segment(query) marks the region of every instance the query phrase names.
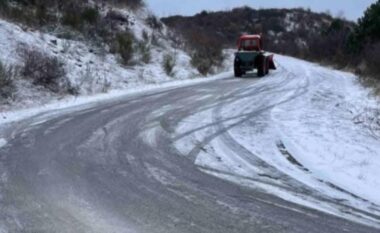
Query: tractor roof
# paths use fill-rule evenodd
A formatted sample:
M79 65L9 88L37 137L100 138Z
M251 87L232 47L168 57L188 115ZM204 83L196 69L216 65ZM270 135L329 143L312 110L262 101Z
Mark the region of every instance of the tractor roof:
M239 38L242 39L261 39L261 36L259 35L243 35Z

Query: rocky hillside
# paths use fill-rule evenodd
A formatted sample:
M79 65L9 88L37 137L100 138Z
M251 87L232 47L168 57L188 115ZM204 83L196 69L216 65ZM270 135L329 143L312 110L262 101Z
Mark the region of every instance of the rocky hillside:
M147 8L141 0L106 0L86 1L36 0L32 1L18 0L0 0L0 113L16 106L22 108L41 104L73 95L91 95L99 93L104 93L117 89L134 88L142 85L166 82L175 79L185 79L200 76L196 69L192 67L190 56L178 47L172 39L172 32L156 17Z

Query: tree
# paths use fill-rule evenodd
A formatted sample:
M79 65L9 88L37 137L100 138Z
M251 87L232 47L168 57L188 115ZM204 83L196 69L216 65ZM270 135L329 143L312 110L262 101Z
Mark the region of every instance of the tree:
M359 19L358 24L351 39L351 45L354 50L360 50L364 48L367 44L372 43L377 43L380 39L380 0L370 6L366 11L363 17Z

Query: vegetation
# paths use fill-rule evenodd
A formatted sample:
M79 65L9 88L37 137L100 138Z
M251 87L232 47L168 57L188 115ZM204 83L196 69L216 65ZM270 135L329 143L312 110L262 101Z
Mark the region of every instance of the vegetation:
M66 72L62 61L55 57L50 56L39 51L31 48L20 48L19 51L20 54L23 58L23 63L21 69L21 76L27 79L31 79L34 85L42 86L53 92L57 93L63 90L67 91L70 89L66 77Z
M359 19L358 24L355 29L350 38L350 48L354 52L353 57L356 58L362 58L360 59L355 59L356 64L360 60L364 63L365 69L359 71L359 72L376 77L379 82L380 80L380 0L370 6L365 13L363 17Z
M171 53L168 53L163 55L163 59L162 66L165 71L167 75L172 76L173 74L173 70L175 66L177 61L176 60L176 55Z
M262 33L265 35L264 40L265 48L272 51L296 56L299 52L298 45L298 41L307 41L311 38L317 37L316 29L309 26L316 22L324 22L332 19L330 16L322 14L316 14L305 11L301 9L288 10L284 9L279 10L275 9L259 10L252 9L248 7L234 9L230 11L216 12L210 12L204 11L199 14L192 17L188 17L176 16L162 19L164 23L186 38L188 46L187 50L193 54L193 63L201 73L207 73L211 71L213 66L220 64L223 58L221 54L223 49L236 46L237 37L243 33ZM294 31L287 32L287 15L293 14L292 21L301 22L301 26ZM328 25L324 23L321 28Z
M31 1L21 0L0 0L0 15L13 21L18 22L37 29L48 30L62 26L64 30L61 29L58 36L69 39L76 38L84 38L92 41L96 44L108 44L111 49L120 55L123 64L128 64L133 56L133 49L135 42L135 38L127 31L130 24L129 17L117 11L111 10L103 18L99 10L104 4L105 0L96 0L92 2L87 1L65 0L67 1L57 0L35 0ZM109 4L136 9L144 5L143 0L108 0ZM149 58L146 51L144 60L148 62ZM151 21L155 24L159 22Z
M145 42L147 41L142 42L138 43L137 50L138 48L138 54L140 55L140 59L143 63L147 64L151 62L151 49L150 45Z
M364 76L371 76L380 81L380 0L376 2L371 5L357 24L346 20L342 17L336 19L327 13L314 13L309 10L299 9L267 9L257 10L246 7L234 9L230 11L214 12L203 12L191 17L175 16L163 19L164 23L178 32L187 40L190 45L189 51L193 51L193 64L203 73L207 73L210 66L220 57L220 53L214 51L219 49L235 47L237 36L243 33L262 33L264 37L264 46L266 50L298 57L309 60L334 65L339 68L350 68ZM211 37L212 43L200 38ZM202 47L214 52L206 51Z
M13 98L16 91L16 88L14 82L15 73L16 73L14 68L9 66L4 65L0 60L0 103L4 103L3 102Z
M113 47L110 52L118 53L120 55L122 63L125 65L129 64L133 56L133 42L134 38L132 34L128 32L123 32L125 33L118 33L115 40L112 45Z
M157 30L161 30L163 27L162 23L161 23L160 19L159 19L154 15L148 15L150 16L146 19L146 23L152 28Z
M196 33L192 33L188 39L189 41L189 45L192 51L191 58L191 62L194 67L198 69L201 74L206 75L211 72L212 68L219 65L223 62L223 58L222 47L217 45L212 37Z

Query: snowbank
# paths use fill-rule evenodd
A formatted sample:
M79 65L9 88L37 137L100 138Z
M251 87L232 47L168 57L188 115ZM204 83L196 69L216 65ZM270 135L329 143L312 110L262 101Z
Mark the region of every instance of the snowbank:
M89 96L73 97L66 97L62 99L53 100L41 106L33 107L22 109L0 112L0 126L14 122L20 121L34 116L43 114L46 116L53 116L57 114L61 114L67 112L71 112L76 110L89 108L107 101L114 101L118 99L126 98L129 96L141 94L145 94L156 91L161 91L182 86L205 82L210 82L219 79L224 79L232 76L232 71L226 71L219 74L205 78L199 78L184 80L171 81L155 84L142 85L134 88L127 88L123 90L113 90L108 93L98 94Z

